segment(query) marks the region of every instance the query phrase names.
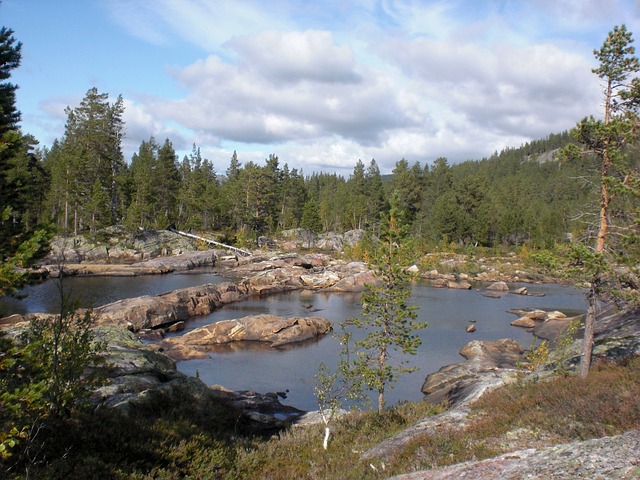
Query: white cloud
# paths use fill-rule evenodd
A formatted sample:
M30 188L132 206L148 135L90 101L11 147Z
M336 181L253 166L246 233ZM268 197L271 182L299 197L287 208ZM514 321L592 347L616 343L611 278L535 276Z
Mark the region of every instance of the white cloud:
M313 30L280 32L269 30L254 36L235 37L227 44L238 53L245 68L258 71L260 75L277 82L292 83L303 81L310 81L322 83L358 83L359 77L355 70L356 65L353 53L349 47L335 45L330 32Z
M391 130L417 125L416 111L402 104L399 90L387 74L356 64L351 49L336 46L327 32L307 31L282 33L270 32L235 43L238 55L237 63L228 63L213 54L182 69L174 68L172 73L189 93L185 98L176 100L158 99L145 105L148 115L176 122L196 132L207 132L219 138L239 142L267 144L335 136L353 140L366 145L380 143ZM266 44L264 50L256 47L261 44Z
M177 98L137 99L127 120L134 135L153 129L178 135L186 145L190 138L227 159L231 144L246 144L252 155L264 158L270 153L279 154L283 162L303 166L308 173L315 168L351 168L359 158L366 161L374 157L386 172L401 158L424 163L444 155L455 161L474 158L572 127L582 116L598 111L600 98L597 80L591 73L594 32L608 31L616 18L638 23L637 7L624 0L534 0L530 2L470 1L369 0L352 4L325 0L310 6L293 0L255 1L158 0L154 2L130 2L111 0L115 19L132 34L156 43L173 38L207 52L186 66L175 66L167 70L185 92Z

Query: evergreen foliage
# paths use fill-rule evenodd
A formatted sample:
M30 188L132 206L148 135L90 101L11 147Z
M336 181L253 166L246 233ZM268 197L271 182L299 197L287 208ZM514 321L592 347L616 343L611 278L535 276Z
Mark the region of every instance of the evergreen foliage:
M581 358L580 375L584 377L589 373L593 345L594 325L600 302L604 300L609 289L620 290L615 284L618 276L613 267L625 257L623 249L633 244L637 238L637 200L640 196L640 165L632 147L639 142L640 110L640 62L635 55L632 34L623 25L614 27L599 50L594 50L594 55L600 65L592 71L601 79L604 95L604 109L602 119L597 119L591 116L580 121L573 132L580 144L566 149L564 154L570 159L579 161L586 156L594 161L597 171L598 205L594 210L596 221L587 232L585 240L588 244L593 236L596 243L586 248L576 244L575 251L582 267L583 276L589 284L589 307L586 317L583 350ZM619 201L628 201L634 199L623 210ZM627 208L635 204L636 208Z
M377 409L381 414L385 405L385 394L397 380L398 375L412 371L406 364L406 360L394 358L394 352L403 355L415 355L422 341L415 331L426 328L426 323L417 321L417 307L407 303L411 291L409 279L401 250L407 246L403 243L404 229L400 221L399 196L395 195L392 201L391 209L382 226L382 241L379 249L374 255L373 267L380 281L380 285L368 285L362 296L362 317L352 319L348 324L362 330L364 337L354 340L353 351L355 356L341 365L343 376L349 380L355 389L360 388L377 393ZM348 338L346 344L348 349Z

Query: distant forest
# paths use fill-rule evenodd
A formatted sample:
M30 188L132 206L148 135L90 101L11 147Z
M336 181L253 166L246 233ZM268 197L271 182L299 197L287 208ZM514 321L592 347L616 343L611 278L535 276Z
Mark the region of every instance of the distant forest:
M597 173L588 160L562 162L557 152L572 141L568 131L496 153L489 158L450 165L446 158L436 158L430 166L398 159L392 174L382 177L375 160L356 162L349 178L332 173L304 174L271 154L262 165L242 160L234 153L226 172L218 172L195 144L191 153L179 160L169 138L160 143L153 138L142 142L128 164L123 157L121 143L125 130L122 99L109 103L108 96L91 88L79 106L68 110L65 134L48 149L32 149L27 141L17 153L25 160L15 161L6 174L23 185L14 191L11 214L24 225L50 224L59 235L94 234L106 226L123 223L129 230L173 227L213 232L232 240L241 231L250 239L255 234L273 235L280 231L303 227L318 233L365 229L376 234L382 215L394 200L403 213L402 220L414 237L425 244L450 243L481 246L522 245L540 249L585 233L590 223L582 212L593 212L598 193L591 187L598 182Z

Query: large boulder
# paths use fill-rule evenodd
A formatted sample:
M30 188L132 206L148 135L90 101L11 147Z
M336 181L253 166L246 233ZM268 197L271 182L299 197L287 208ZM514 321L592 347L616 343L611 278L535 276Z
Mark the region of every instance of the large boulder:
M263 342L272 347L276 347L311 339L327 333L333 328L330 321L321 317L294 317L286 318L273 315L263 314L230 320L226 320L195 329L179 337L170 338L163 341L159 346L163 351L173 359L180 360L190 358L207 357L206 351L214 346L237 342Z
M337 283L341 279L336 273L329 271L325 271L315 274L309 274L301 275L300 279L304 285L306 287L314 289L322 289L331 287Z
M461 355L467 359L463 362L443 367L439 371L427 376L421 390L425 395L425 400L435 404L440 403L444 401L452 405L456 405L469 402L477 398L488 389L492 389L503 384L514 380L517 376L516 363L523 360L524 349L514 339L504 339L493 342L487 341L473 341L464 346L460 351Z
M487 287L487 290L500 291L505 292L509 291L509 288L507 283L503 281L499 281L493 283Z

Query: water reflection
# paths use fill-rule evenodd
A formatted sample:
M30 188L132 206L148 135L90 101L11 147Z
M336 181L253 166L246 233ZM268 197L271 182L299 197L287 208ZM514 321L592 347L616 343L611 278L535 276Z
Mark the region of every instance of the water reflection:
M582 312L587 308L582 292L569 287L551 285L529 286L530 291L545 295L541 297L506 294L500 298L487 298L479 292L432 288L424 283L416 283L412 293L412 302L420 307L418 319L428 322L428 327L421 332L422 344L416 356L392 356L393 361L409 360L419 370L402 376L387 396L388 402L393 404L403 400L419 400L422 396L420 389L426 375L445 365L463 360L457 352L471 340L497 340L503 338L513 338L526 348L532 341L532 335L524 329L509 325L516 317L507 311L513 308L538 308L561 311L573 314ZM178 370L191 375L199 375L202 380L211 385L215 384L236 390L254 390L260 392L289 390L286 403L310 411L317 408L313 387L313 378L321 362L332 370L336 365L340 350L339 341L331 335L318 340L297 344L295 348L283 349L266 348L256 342L243 343L250 348L227 347L209 351L210 358L178 362ZM318 310L313 315L323 316L335 323L360 315L360 295L353 295L301 292L291 292L286 294L226 306L205 317L196 318L189 322L188 329L222 320L263 313L287 316L309 316L307 304ZM473 319L477 328L476 333L467 333L466 328Z
M499 298L484 297L481 292L433 288L424 282L413 285L412 302L419 306L419 320L428 322L428 327L420 333L423 342L416 356L407 358L419 370L401 377L387 397L390 404L403 400L419 400L422 396L420 389L426 375L445 365L461 361L458 350L471 340L496 340L502 338L513 338L525 347L531 343L532 337L525 329L509 326L516 316L508 313L509 309L540 308L548 310L559 310L571 315L586 311L586 302L583 293L571 287L551 285L527 285L531 293L545 296L526 296L506 294ZM178 362L178 370L190 375L197 375L209 385L218 384L234 390L254 390L262 393L289 390L286 403L307 410L317 409L313 388L313 378L321 362L331 369L335 368L340 350L339 340L329 335L322 338L280 348L271 348L256 342L217 347L209 352L210 358ZM298 291L230 304L207 316L197 317L186 322L188 331L217 321L264 313L285 316L323 316L335 324L360 315L360 295L320 293ZM66 281L73 295L79 299L81 306L97 306L130 297L156 294L197 285L227 281L212 271L194 273L133 277L70 277ZM12 313L55 312L58 308L55 280L29 287L19 293L29 295L23 300L0 298L0 317ZM473 320L477 332L467 333L466 328ZM396 355L391 357L394 362L404 360Z
M219 283L228 280L218 275L213 269L204 269L177 274L157 275L130 277L69 277L64 279L64 285L65 291L69 297L77 302L79 307L88 308L95 307L126 298L130 298L145 295L154 295L178 289L209 283ZM50 279L40 284L28 286L16 293L16 297L0 297L0 317L16 313L21 314L42 312L53 313L59 311L60 306L59 283L57 279Z

